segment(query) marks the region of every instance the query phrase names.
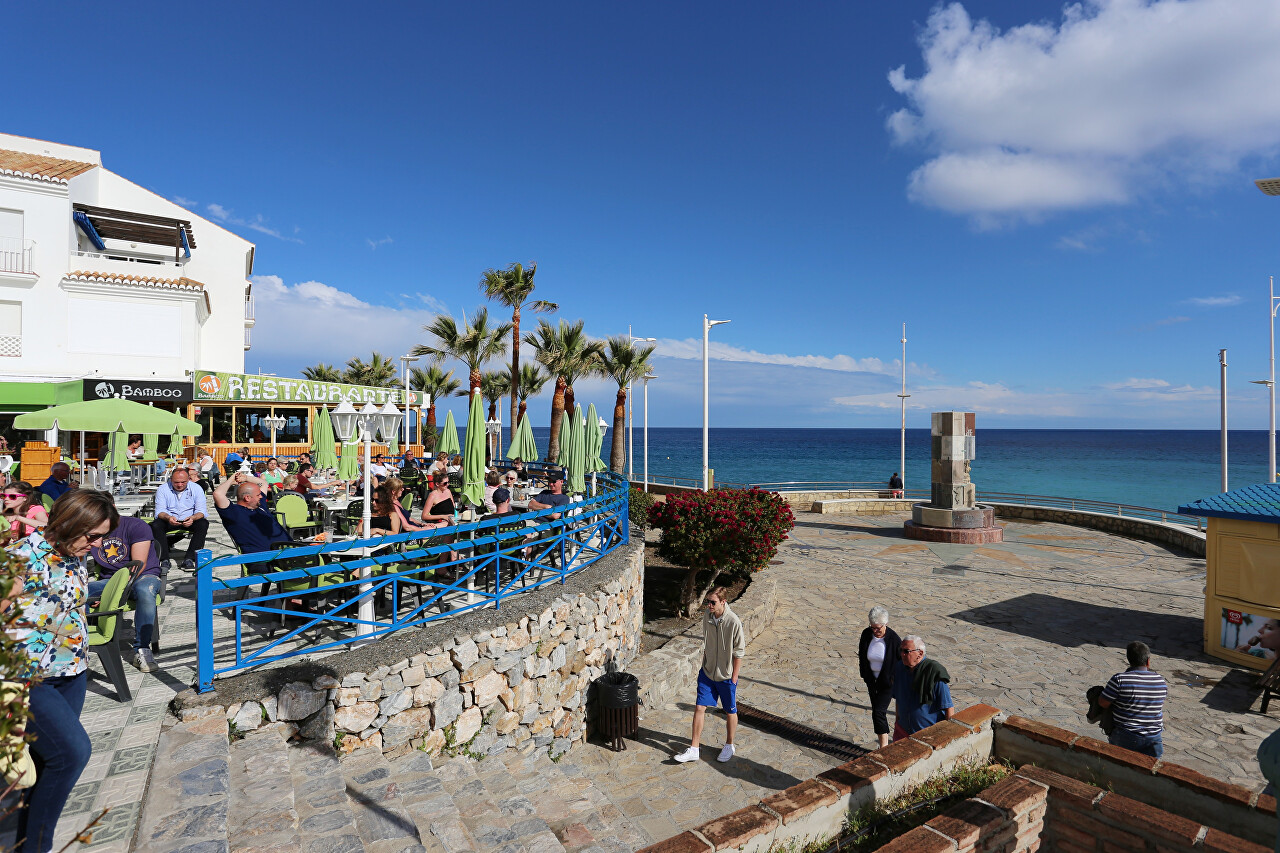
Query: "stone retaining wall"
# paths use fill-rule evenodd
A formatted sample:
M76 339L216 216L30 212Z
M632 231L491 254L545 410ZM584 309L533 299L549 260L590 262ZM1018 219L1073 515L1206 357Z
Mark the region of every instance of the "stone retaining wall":
M343 751L372 747L394 756L418 747L432 755L449 749L480 757L514 749L548 748L554 758L587 736L586 708L590 684L610 667L625 669L638 652L643 620L643 547L627 546L574 575L566 586L554 585L506 601L501 611L488 609L391 635L366 647L280 671L268 670L238 684L218 684L214 694L179 693L174 706L184 720L224 712L239 732L273 722L287 722L301 739L333 743Z
M844 498L815 501L812 506L812 511L821 514L850 514L869 515L911 512L914 504L920 502L915 499L879 499L871 496L867 498Z
M1083 511L1032 505L992 503L999 518L1021 519L1054 522L1089 528L1181 548L1197 556L1206 555L1205 534L1180 524Z
M640 698L646 707L658 708L681 697L692 697L704 647L701 624L696 624L681 635L635 661L628 671L636 675L640 683ZM771 625L777 608L777 585L766 569L754 576L746 591L730 608L741 620L748 645Z

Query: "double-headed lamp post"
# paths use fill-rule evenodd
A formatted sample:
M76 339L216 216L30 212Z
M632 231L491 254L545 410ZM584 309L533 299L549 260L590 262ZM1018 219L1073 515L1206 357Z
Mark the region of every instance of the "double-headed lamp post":
M502 423L499 416L485 422L486 432L489 437L490 443L490 448L494 465L501 458L501 441Z
M1275 372L1275 319L1280 306L1280 298L1276 297L1274 290L1274 277L1271 277L1269 308L1270 344L1270 368L1269 383L1270 395L1268 473L1268 483L1276 483L1276 425ZM1271 196L1280 196L1280 178L1254 180L1255 184L1262 193Z
M397 435L403 415L390 400L380 409L369 401L358 412L349 401L344 401L330 413L335 433L340 442L346 443L358 436L363 444L363 536L370 536L371 506L371 448L375 432L386 441ZM371 570L367 566L361 570L362 581L357 630L357 635L367 635L373 632L374 602L369 593L371 588L368 582Z
M627 431L627 456L628 478L629 482L634 479L633 471L634 439L632 389L634 383L628 382L626 403ZM656 343L656 338L650 337L641 337L633 336L630 324L628 330L628 337L632 343L641 342Z
M269 428L271 433L271 453L272 457L276 457L277 448L276 433L284 428L286 424L286 419L282 416L277 415L263 418L261 422Z
M714 326L731 322L727 320L709 320L708 315L704 314L703 331L703 427L702 458L702 487L704 492L710 490L710 475L708 442L709 444L709 331Z
M642 379L643 385L643 463L644 491L648 492L649 488L648 469L648 419L647 386L649 381L657 378L657 375L647 371Z

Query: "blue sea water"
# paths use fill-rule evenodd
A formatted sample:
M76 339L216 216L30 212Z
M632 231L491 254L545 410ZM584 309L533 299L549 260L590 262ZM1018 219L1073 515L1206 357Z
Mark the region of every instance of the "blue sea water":
M1059 430L979 429L972 478L981 490L1082 498L1172 510L1178 505L1219 492L1219 432L1212 430ZM718 481L749 483L804 481L859 481L884 483L899 466L899 431L895 429L754 429L714 428L710 430L709 457ZM701 477L701 428L649 428L649 472L689 478ZM1232 431L1229 435L1229 485L1233 488L1267 481L1266 431ZM907 488L929 488L929 430L907 429ZM642 430L635 429L635 475L641 476ZM538 447L545 453L549 433L546 427L533 428ZM610 434L606 434L604 456L607 463Z

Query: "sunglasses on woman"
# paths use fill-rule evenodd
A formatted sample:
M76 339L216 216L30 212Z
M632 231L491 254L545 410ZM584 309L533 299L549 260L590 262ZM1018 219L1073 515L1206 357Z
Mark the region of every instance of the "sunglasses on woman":
M5 500L11 500L28 497L29 493L6 492L2 494Z
M105 533L90 533L85 535L86 542L92 545L100 541L108 534Z

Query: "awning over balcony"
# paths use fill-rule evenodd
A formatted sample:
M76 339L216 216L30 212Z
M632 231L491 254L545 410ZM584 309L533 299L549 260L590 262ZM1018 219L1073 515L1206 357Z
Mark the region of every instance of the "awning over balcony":
M76 203L73 207L73 216L76 223L99 251L104 248L103 240L109 239L171 247L175 249L175 257L183 253L190 258L190 251L196 245L189 221L132 212L102 208Z

